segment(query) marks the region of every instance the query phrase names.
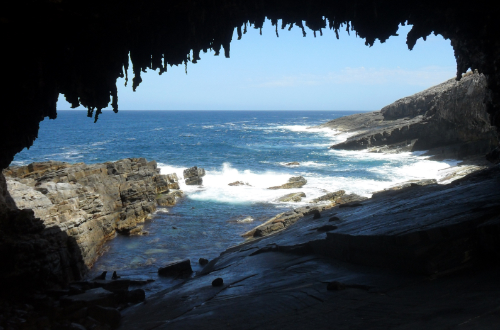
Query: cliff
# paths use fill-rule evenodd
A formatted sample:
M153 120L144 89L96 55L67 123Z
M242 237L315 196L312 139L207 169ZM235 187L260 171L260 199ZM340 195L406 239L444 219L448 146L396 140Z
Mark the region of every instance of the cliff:
M170 204L175 203L175 194L179 194L176 175L160 175L155 161L148 162L143 158L134 158L94 165L54 162L33 163L27 166L17 167L8 167L0 177L1 207L3 217L0 230L1 236L0 243L3 261L1 277L19 280L29 278L30 283L42 286L61 284L80 279L96 260L105 241L113 237L116 232L128 235L143 233L141 224L156 210L157 204L165 205L164 199L168 198Z
M420 151L427 150L438 158L452 158L459 159L473 155L484 155L497 147L499 142L496 128L491 125L485 102L488 96L486 78L482 75L476 73L465 75L460 82L452 79L411 96L403 98L375 112L348 116L333 120L319 127L326 127L353 134L345 142L334 145L330 148L352 150L369 149L376 152L407 151Z

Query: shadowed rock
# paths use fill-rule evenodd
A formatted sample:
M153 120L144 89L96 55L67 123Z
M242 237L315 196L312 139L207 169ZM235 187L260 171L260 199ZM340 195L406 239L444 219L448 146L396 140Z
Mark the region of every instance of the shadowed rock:
M165 266L158 269L158 275L163 276L177 276L189 274L193 272L191 267L190 260L188 259L184 259L184 260L173 262Z

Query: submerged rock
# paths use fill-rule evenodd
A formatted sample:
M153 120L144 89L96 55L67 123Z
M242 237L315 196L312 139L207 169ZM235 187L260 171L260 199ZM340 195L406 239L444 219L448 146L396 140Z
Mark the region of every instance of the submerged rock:
M288 183L286 183L280 186L275 186L267 188L273 190L281 189L285 189L300 188L306 184L308 182L307 181L304 177L300 176L296 177L291 177L288 181Z

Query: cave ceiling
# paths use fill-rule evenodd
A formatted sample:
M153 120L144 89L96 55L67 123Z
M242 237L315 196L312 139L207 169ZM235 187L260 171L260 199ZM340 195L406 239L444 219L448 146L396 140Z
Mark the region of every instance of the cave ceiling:
M457 78L471 68L487 75L490 92L487 102L492 124L500 128L499 41L498 6L485 1L465 2L435 0L429 1L364 0L350 1L324 0L184 0L180 1L160 0L20 0L4 3L0 17L3 66L2 89L2 118L0 126L0 168L8 166L17 152L32 145L38 134L39 122L46 117L56 119L56 103L60 92L75 107L83 104L88 110L88 115L96 120L101 110L111 104L114 111L118 112L117 78L127 75L129 59L132 64L131 77L126 77L133 90L142 82L141 73L149 68L163 74L172 65L186 65L201 60L201 53L211 50L226 57L230 57L230 45L235 29L239 38L244 38L245 31L250 28L261 29L266 18L271 20L274 29L302 29L304 34L321 36L324 29L345 30L364 39L368 47L377 39L383 42L396 33L400 24L409 24L413 26L407 37L407 43L410 51L420 37L424 39L431 33L439 34L451 41L457 62Z

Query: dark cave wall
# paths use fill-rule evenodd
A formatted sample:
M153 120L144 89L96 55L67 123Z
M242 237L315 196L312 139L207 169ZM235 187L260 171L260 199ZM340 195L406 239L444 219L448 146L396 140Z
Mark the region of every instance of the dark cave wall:
M418 38L424 38L433 32L450 39L457 59L457 70L459 78L469 67L487 75L490 91L487 104L493 126L500 127L500 79L498 67L500 55L499 26L496 20L500 10L485 1L477 1L473 4L448 1L405 1L360 0L355 2L315 0L310 1L286 0L255 1L229 0L184 1L136 0L77 1L54 0L26 0L8 3L0 16L0 23L3 33L0 40L7 51L3 51L4 78L2 82L3 107L0 128L0 168L6 168L16 153L31 145L37 136L39 122L45 118L56 119L56 98L61 92L74 107L81 104L89 109L88 115L97 119L101 109L111 103L118 110L116 79L126 74L129 53L133 66L132 89L141 83L141 72L146 69L158 70L161 74L167 70L168 66L200 61L200 52L212 49L218 54L223 51L227 58L230 54L230 45L234 29L241 35L250 27L261 28L266 17L278 28L289 28L293 25L311 36L305 26L321 35L321 30L346 28L365 40L367 45L372 45L377 38L383 42L397 31L399 24L412 24L413 28L408 36L408 45L411 50ZM279 18L283 25L278 27Z

